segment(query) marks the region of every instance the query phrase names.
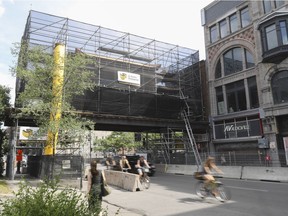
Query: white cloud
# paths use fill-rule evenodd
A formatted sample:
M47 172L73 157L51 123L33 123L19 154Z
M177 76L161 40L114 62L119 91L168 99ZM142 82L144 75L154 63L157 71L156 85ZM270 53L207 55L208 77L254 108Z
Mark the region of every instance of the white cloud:
M4 14L5 10L4 5L3 7L3 2L4 1L0 0L0 19L3 14Z
M14 104L15 98L15 88L16 78L11 75L9 69L9 68L6 64L0 63L0 85L2 85L10 88L11 89L10 93L11 99L10 103L13 104Z
M200 51L200 57L202 60L205 56L204 35L204 31L201 25L201 17L200 13L201 9L208 5L212 0L155 0L124 0L120 1L104 0L106 1L99 0L87 1L73 1L67 5L63 11L60 11L58 15L70 18L76 20L109 28L165 42L191 48Z

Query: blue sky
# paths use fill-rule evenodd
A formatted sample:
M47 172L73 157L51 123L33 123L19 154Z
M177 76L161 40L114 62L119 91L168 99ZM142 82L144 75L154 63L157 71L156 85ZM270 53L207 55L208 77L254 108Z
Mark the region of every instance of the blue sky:
M137 35L197 50L200 52L200 59L205 59L204 36L200 13L201 9L208 5L213 0L0 0L0 84L11 88L12 101L14 101L15 94L14 93L15 79L9 70L14 64L17 59L13 58L10 51L14 42L20 42L24 29L29 10L34 10L59 16L67 17L76 20Z

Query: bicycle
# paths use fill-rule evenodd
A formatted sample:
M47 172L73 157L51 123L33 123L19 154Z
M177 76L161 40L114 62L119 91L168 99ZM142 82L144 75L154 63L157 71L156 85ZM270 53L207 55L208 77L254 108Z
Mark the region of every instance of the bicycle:
M122 171L128 173L130 169L131 170L130 168L129 168L122 168Z
M205 188L204 180L203 176L197 172L194 173L194 177L197 181L198 180L195 185L195 192L199 197L203 199L209 196L214 197L218 200L222 202L223 202L227 201L231 199L231 193L229 189L223 185L223 183L217 180L216 180L206 187ZM214 195L212 192L212 191L217 192L215 193L219 194L219 197Z
M142 175L140 177L140 182L145 189L149 189L150 185L150 177L148 176L149 170L149 169L145 167L141 167L142 171Z

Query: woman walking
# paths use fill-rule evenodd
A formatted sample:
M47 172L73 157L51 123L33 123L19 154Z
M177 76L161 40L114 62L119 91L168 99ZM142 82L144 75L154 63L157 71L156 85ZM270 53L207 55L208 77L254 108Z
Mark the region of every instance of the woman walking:
M90 169L88 173L88 187L87 189L88 193L88 197L89 207L91 211L97 215L101 215L102 193L104 185L103 184L103 177L101 171L97 170L97 163L96 161L92 161L90 164Z

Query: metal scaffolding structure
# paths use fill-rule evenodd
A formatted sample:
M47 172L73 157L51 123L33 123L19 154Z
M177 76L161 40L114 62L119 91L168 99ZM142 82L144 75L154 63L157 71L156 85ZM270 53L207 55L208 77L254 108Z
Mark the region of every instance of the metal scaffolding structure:
M85 96L77 96L74 100L73 104L77 110L119 115L152 117L157 118L179 118L183 104L183 99L191 108L193 115L198 116L202 116L202 104L201 85L199 69L199 52L191 49L131 34L73 20L36 11L30 11L23 36L23 40L31 46L40 46L45 47L47 51L52 53L55 44L60 42L66 45L66 49L68 54L79 52L85 53L93 58L95 63L92 69L95 74L94 78L97 86L93 92L86 92ZM122 71L124 75L130 74L139 76L139 84L124 83L119 81L119 75Z

